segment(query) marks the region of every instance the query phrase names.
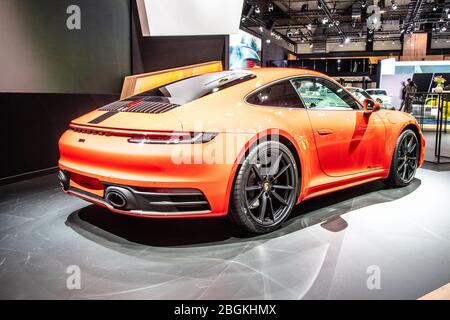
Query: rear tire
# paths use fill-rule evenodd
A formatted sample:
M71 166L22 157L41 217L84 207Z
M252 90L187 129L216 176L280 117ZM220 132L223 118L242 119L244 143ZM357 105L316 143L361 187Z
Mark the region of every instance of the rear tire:
M278 228L287 219L295 204L299 193L299 177L298 170L295 159L290 150L284 144L274 141L267 141L256 146L248 155L240 167L237 174L231 196L230 203L231 207L229 219L246 231L258 234L268 233Z
M388 185L394 187L403 187L409 185L414 178L416 172L418 167L419 155L420 148L418 138L416 134L412 130L408 129L403 132L399 137L396 146L393 156L389 176L384 182Z

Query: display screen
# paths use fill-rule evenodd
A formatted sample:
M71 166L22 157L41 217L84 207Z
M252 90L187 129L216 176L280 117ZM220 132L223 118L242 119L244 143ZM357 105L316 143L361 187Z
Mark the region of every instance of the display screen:
M239 28L244 0L140 0L137 1L143 36L178 36L201 35L224 35L237 32Z
M131 73L130 44L130 4L128 0L73 0L69 1L61 0L0 0L0 92L65 93L120 93L124 77Z
M240 29L238 34L231 34L229 42L229 68L232 70L236 69L251 68L257 66L261 66L261 39L241 30Z

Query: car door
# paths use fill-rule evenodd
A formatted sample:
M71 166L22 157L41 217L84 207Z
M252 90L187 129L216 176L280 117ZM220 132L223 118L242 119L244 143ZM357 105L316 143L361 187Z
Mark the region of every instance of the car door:
M382 168L385 140L385 127L381 118L375 113L366 115L358 102L339 85L321 77L302 77L291 80L300 96L307 111L313 132L321 168L328 176L344 176Z

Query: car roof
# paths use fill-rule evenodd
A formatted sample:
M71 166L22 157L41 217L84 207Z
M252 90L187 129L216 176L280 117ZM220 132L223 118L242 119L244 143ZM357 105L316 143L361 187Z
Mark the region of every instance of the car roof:
M260 81L267 83L285 78L293 77L298 76L320 76L328 79L334 81L333 79L321 73L312 70L295 68L266 67L256 67L258 68L242 69L253 74L257 77L255 80ZM234 71L239 71L238 69Z
M270 67L261 67L259 68L245 69L256 75L266 75L268 74L280 76L302 75L324 75L320 73L312 70L296 68L290 68Z

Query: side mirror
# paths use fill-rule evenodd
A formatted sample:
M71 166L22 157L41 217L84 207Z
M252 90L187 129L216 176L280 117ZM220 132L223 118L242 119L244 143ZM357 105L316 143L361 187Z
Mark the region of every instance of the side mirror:
M364 103L363 104L364 108L364 112L367 114L369 114L373 112L375 112L381 109L381 105L380 103L370 99L365 99Z

